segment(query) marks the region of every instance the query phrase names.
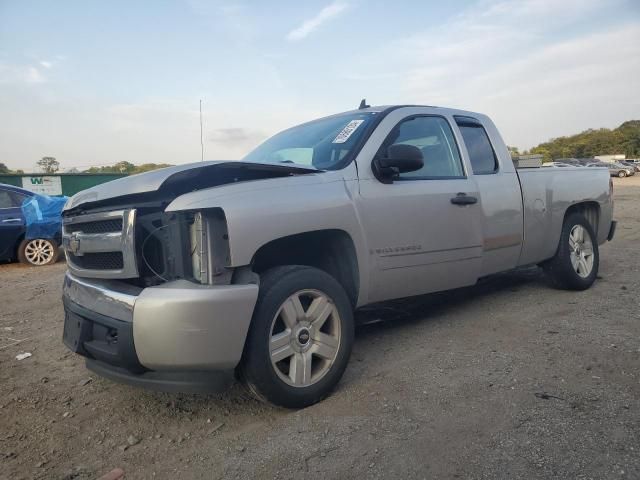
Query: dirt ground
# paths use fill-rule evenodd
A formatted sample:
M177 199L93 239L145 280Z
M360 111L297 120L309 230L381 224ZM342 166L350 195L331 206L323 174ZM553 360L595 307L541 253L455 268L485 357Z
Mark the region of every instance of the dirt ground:
M64 263L47 268L27 268L16 264L0 265L0 478L94 479L118 466L124 469L127 478L326 478L497 478L640 479L640 177L615 181L616 217L620 221L615 241L602 247L600 278L591 290L577 293L550 289L537 268L501 275L472 288L395 303L379 312L396 319L359 328L351 363L336 392L324 402L304 410L288 411L255 402L238 385L222 395L204 396L154 393L112 383L87 372L82 359L66 350L61 341L63 314L60 298ZM31 352L30 358L16 360L16 354Z

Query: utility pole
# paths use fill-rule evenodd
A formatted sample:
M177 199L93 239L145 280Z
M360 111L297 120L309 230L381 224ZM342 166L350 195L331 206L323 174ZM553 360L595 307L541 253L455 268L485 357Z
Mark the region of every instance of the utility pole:
M201 161L204 161L204 154L203 135L203 129L202 108L202 101L200 98L200 126L201 154Z

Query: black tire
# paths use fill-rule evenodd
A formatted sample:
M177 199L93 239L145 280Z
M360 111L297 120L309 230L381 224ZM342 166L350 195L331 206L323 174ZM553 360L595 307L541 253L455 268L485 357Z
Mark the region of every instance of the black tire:
M259 399L288 408L303 408L324 399L334 388L341 378L346 368L353 345L354 333L353 308L342 286L332 276L318 269L305 266L284 266L271 269L261 275L259 294L238 372L251 393ZM276 367L272 365L269 346L274 318L285 301L297 292L308 289L318 290L331 299L337 310L340 324L340 340L335 358L321 378L309 386L292 386L284 382L276 372Z
M32 239L28 240L24 239L18 246L17 255L19 262L31 266L42 266L54 264L57 262L60 252L57 242L51 239ZM39 241L46 242L51 250L51 253L46 262L40 263L32 261L26 251L28 245L35 241Z
M625 178L627 175L625 171L619 171L618 176L620 178Z
M543 267L552 284L557 288L569 290L586 290L593 284L598 274L599 262L599 252L597 238L591 225L585 217L578 213L571 213L565 218L556 255L550 260L544 263ZM580 276L574 268L571 259L571 249L569 241L569 237L572 230L577 225L582 226L587 234L589 235L593 251L593 265L588 276Z

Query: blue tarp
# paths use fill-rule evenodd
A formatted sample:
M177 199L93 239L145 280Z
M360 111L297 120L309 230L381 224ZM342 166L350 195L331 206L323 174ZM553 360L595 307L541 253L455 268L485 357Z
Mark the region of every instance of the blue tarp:
M61 213L68 197L55 197L37 194L26 199L23 203L21 207L25 220L26 232L25 237L27 240L39 238L54 238L58 237L61 231L62 218Z

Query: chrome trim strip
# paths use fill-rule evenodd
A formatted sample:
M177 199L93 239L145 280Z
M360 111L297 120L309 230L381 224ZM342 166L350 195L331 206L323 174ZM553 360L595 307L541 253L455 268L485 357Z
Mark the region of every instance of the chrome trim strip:
M67 217L63 217L63 246L66 253L70 253L77 257L88 253L121 252L123 256L123 268L110 270L86 269L74 263L67 254L68 269L75 275L81 277L109 279L124 278L134 278L138 276L138 270L135 251L135 227L136 209L131 209L113 211ZM122 232L91 233L73 232L69 226L80 223L88 223L114 219L122 218L123 223Z
M63 296L69 300L85 308L108 317L130 322L133 320L133 313L134 305L138 295L143 290L127 284L118 284L117 282L109 281L92 280L91 282L81 279L75 276L70 272L66 272L63 287Z
M98 234L85 234L80 232L76 232L72 234L64 237L64 245L66 249L71 251L75 256L81 256L86 253L107 252L117 252L122 251L122 232L114 232ZM72 240L78 243L79 247L77 252L72 249L69 244Z
M92 214L85 214L74 216L63 217L63 224L68 225L80 223L84 223L107 220L121 218L125 217L126 210L120 210L116 211L101 212Z

